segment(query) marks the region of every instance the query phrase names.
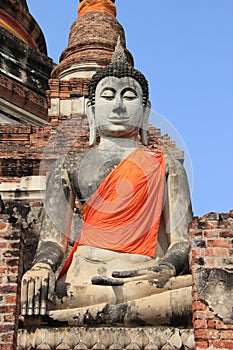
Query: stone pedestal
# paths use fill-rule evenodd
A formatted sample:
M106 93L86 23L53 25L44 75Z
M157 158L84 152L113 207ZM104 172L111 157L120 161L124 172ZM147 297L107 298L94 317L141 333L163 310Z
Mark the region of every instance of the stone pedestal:
M27 330L20 330L18 338L18 350L24 350L31 349L35 350L48 349L58 350L97 349L112 349L119 350L123 349L128 350L134 349L143 350L152 350L161 349L165 350L178 349L183 349L190 350L194 349L193 330L179 329L166 327L124 328L109 327L93 328L71 327L73 328L60 328Z

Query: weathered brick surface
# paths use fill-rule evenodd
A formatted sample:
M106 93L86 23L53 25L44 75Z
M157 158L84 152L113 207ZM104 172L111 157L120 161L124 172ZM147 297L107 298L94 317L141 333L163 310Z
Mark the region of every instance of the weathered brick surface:
M39 175L40 171L44 174L49 169L49 165L53 161L69 153L79 152L88 148L88 132L87 119L80 115L74 114L74 115L61 118L56 117L52 119L52 123L44 127L24 125L15 126L14 124L0 124L0 182L18 181L23 176ZM44 160L43 164L45 169L40 168L42 157Z
M190 243L191 247L190 252L190 261L193 277L194 278L195 273L200 267L217 268L223 269L227 267L232 269L233 259L232 255L233 239L233 211L231 211L227 214L223 214L211 213L206 215L201 218L197 218L190 224ZM217 316L207 303L200 299L197 289L194 282L193 289L193 317L194 333L196 349L233 349L233 324L225 324L221 318Z
M7 215L0 215L0 244L1 248L0 253L0 271L1 275L0 286L0 329L0 349L8 350L12 350L16 349L17 337L18 330L19 310L20 298L19 300L21 278L22 276L22 263L21 248L20 229L16 227L14 229L7 221Z
M124 30L115 17L103 12L96 12L92 11L80 17L73 23L70 31L68 47L62 52L60 59L61 62L57 65L51 74L51 78L58 78L61 72L69 68L74 64L81 63L95 63L103 67L111 62L112 55L117 42L118 36L120 36L122 44L125 47L125 37ZM125 48L125 52L128 59L129 63L133 64L133 58L129 51ZM89 23L91 23L92 28L90 29Z
M51 117L50 123L43 127L27 125L4 124L0 125L0 182L18 182L22 176L43 175L48 171L51 163L55 160L68 154L84 151L88 149L89 129L87 117L79 114L73 113L72 115L66 116L59 116L55 115ZM183 152L178 149L173 141L166 135L162 136L160 130L149 125L148 130L149 148L169 149L179 159L183 159ZM58 95L60 92L58 85ZM43 158L43 164L40 163Z

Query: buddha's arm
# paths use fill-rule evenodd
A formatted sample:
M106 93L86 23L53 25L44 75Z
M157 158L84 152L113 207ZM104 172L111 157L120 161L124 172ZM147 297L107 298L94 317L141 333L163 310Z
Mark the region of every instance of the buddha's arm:
M73 212L74 200L74 193L70 181L67 169L63 166L62 162L56 162L51 171L48 180L44 205L44 215L41 228L39 241L34 263L45 263L49 265L53 271L56 271L62 260L67 247Z
M63 259L67 246L73 211L74 195L69 178L67 169L63 166L62 162L56 162L52 168L49 176L46 191L43 217L38 246L32 268L24 274L22 282L21 303L22 315L45 314L46 310L46 303L48 299L52 300L54 291L55 279L55 272Z
M166 233L169 237L170 245L161 263L171 267L175 270L175 276L188 271L188 267L188 226L192 219L192 212L189 188L186 172L182 164L178 160L173 160L168 164L167 185L167 197L163 213Z

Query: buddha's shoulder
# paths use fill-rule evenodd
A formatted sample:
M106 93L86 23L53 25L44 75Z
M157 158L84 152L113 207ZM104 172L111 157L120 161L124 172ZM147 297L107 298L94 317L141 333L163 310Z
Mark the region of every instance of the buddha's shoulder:
M67 155L64 157L59 158L54 161L50 166L49 173L50 177L54 177L59 176L64 172L71 174L79 168L81 163L87 152L79 152L81 153L70 154L72 155Z
M67 171L72 173L75 169L79 168L82 162L86 155L87 155L88 151L83 151L83 152L72 154L67 156L63 158L63 166Z

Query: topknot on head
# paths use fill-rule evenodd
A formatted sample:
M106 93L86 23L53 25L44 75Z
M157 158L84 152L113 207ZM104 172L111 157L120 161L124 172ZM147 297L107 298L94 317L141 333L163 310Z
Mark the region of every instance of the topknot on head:
M100 81L106 77L111 77L109 76L120 78L126 77L130 77L136 80L140 85L142 89L143 93L143 105L147 107L149 97L149 93L148 82L144 75L139 71L137 70L127 62L127 58L125 54L124 50L121 44L120 37L118 37L117 46L116 44L115 50L112 57L111 63L107 66L105 68L101 69L94 74L89 84L88 93L88 98L91 105L95 105L95 93L96 87Z

